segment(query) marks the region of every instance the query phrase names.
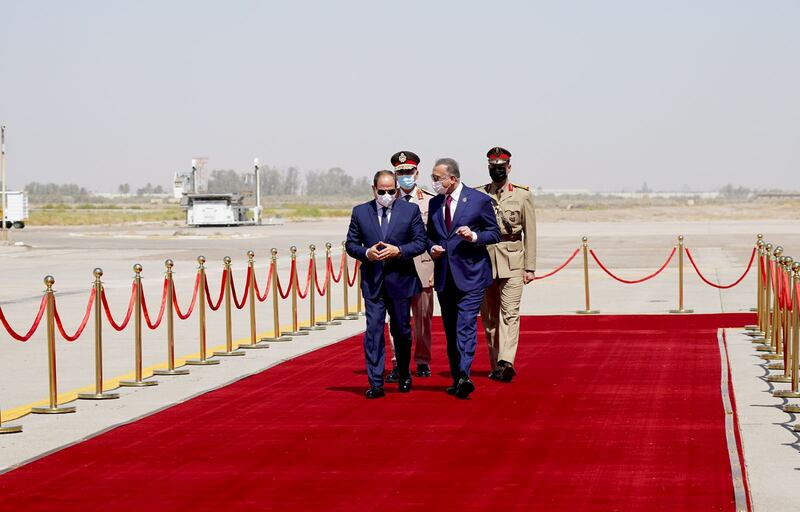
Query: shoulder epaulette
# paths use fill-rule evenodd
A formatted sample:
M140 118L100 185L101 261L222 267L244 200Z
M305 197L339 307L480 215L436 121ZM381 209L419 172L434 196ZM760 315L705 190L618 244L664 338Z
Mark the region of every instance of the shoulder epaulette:
M485 190L488 189L489 186L493 184L491 183L490 183L483 185L475 188L477 189L481 189Z
M522 189L528 191L529 191L529 187L528 186L524 186L515 184L511 184L513 185L513 187Z

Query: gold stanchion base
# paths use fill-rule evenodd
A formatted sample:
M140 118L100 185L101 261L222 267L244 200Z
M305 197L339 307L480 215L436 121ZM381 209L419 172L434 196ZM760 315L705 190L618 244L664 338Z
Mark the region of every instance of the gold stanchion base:
M317 322L318 327L319 326L324 326L337 325L341 325L341 322L331 320L333 321Z
M784 390L777 390L772 392L773 397L782 398L800 398L800 391Z
M222 357L243 356L245 355L245 353L241 351L235 350L233 351L228 352L226 351L222 351L214 352L214 356Z
M749 311L752 312L756 312L759 310L756 308L750 308Z
M758 325L745 325L743 328L748 331L758 331L759 327Z
M783 407L783 411L789 413L800 413L800 404L788 404ZM798 425L795 425L795 431L798 431Z
M758 343L768 345L770 345L770 340L765 338L752 338L751 341L753 343Z
M771 346L769 345L761 345L756 347L756 350L762 352L772 352L773 350Z
M18 433L22 432L22 426L17 425L14 425L10 426L0 427L0 434L7 434Z
M270 347L268 343L263 343L263 340L254 344L249 344L239 345L238 349L265 349Z
M212 359L198 359L194 360L187 360L184 364L191 365L199 366L202 365L213 365L220 364L220 360Z
M784 370L784 363L782 362L776 362L768 365L767 368L770 370Z
M314 331L320 331L325 330L325 326L316 325L312 327L300 327L300 331L305 331L309 332Z
M169 376L188 375L190 370L184 369L174 369L170 370L166 369L164 370L154 370L153 374L163 376Z
M271 343L278 342L288 342L293 340L289 337L281 336L282 337L274 338L275 337L269 338L261 338L261 342L273 342Z
M54 407L36 407L31 409L31 413L36 414L61 414L72 413L76 412L76 407L72 406L58 406Z
M153 380L149 380L145 381L143 380L139 381L133 380L135 381L122 381L119 383L120 387L140 387L155 386L159 384L158 381Z
M769 382L786 383L790 383L792 378L784 375L771 375L767 377L767 381Z
M784 359L782 355L770 353L771 354L764 354L760 356L760 358L766 361L780 360Z
M79 399L90 400L99 400L118 399L120 394L116 393L79 393L78 396Z
M297 330L299 331L295 331L281 332L282 337L283 336L307 336L309 333L307 331L303 331Z
M694 310L690 309L676 309L668 311L671 314L689 314L694 313Z
M350 314L346 316L342 316L334 317L334 320L340 321L349 320L357 320L359 319L358 315Z
M580 310L576 311L576 314L583 315L589 315L598 314L600 313L599 310Z
M758 337L763 338L765 337L765 333L763 331L757 330L754 330L750 331L745 331L744 334L751 337Z

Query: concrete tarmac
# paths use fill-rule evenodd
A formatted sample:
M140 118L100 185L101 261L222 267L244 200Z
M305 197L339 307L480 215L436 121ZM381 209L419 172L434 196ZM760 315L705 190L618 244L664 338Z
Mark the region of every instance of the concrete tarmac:
M168 225L32 228L11 232L14 240L24 243L25 247L0 247L0 260L5 271L0 289L0 305L16 331L26 331L34 317L43 289L42 278L49 273L55 277L59 311L67 330L73 332L84 312L95 266L104 269L104 284L115 319L123 317L130 295L133 263L143 264L143 284L150 310L157 313L166 258L173 258L176 293L182 307L189 303L199 255L206 256L210 290L215 299L219 290L223 256L232 256L237 293L244 291L247 250L256 251L256 274L263 291L271 247L279 249L279 273L284 287L288 281L290 245L297 245L301 284L305 284L309 244L316 244L319 279L324 275L324 244L333 243L333 262L338 269L340 245L346 234L347 219L329 219L272 226L231 228L188 228ZM44 324L28 343L19 343L0 331L0 404L4 424L21 424L24 433L0 436L0 471L113 427L362 331L362 318L261 350L249 350L246 356L224 358L219 366L191 367L189 376L156 377L160 385L146 388L119 388L120 400L75 402L78 413L54 416L23 415L32 404L42 404L48 395L46 342ZM742 275L758 233L764 233L765 240L784 245L787 255L800 248L800 230L791 222L750 221L635 222L539 223L537 275L543 275L561 264L579 245L584 234L605 266L623 279L636 279L653 272L665 261L681 233L706 278L726 285ZM662 274L642 284L626 285L609 278L593 261L589 262L591 307L605 313L664 313L678 306L677 256ZM522 314L571 314L586 307L581 254L557 275L530 284L523 295ZM703 313L744 311L755 305L756 274L752 271L738 287L722 291L702 283L686 260L684 283L684 306ZM81 338L73 344L57 338L59 392L68 400L79 390L89 390L94 380L94 330L91 322ZM109 387L133 370L133 328L117 333L104 323L104 376ZM747 449L745 455L751 481L760 479L768 486L799 488L795 470L783 480L770 480L771 468L762 449ZM175 320L175 350L179 362L198 353L198 326L196 312L188 321ZM144 366L149 369L166 362L166 333L164 324L155 331L145 329L143 338ZM749 408L748 390L758 387L752 376L738 370L731 355L739 411ZM225 343L225 325L223 311L208 312L208 346L215 349ZM232 336L238 343L250 340L248 307L232 313ZM272 335L272 299L257 305L257 329L259 336ZM343 305L341 284L333 285L332 308L340 315ZM288 300L279 302L282 329L292 326ZM307 301L300 301L298 319L308 325ZM795 449L780 455L787 465L795 463ZM763 434L764 444L781 444L775 437ZM317 315L324 315L324 300L317 298ZM349 307L355 309L355 291L350 292Z

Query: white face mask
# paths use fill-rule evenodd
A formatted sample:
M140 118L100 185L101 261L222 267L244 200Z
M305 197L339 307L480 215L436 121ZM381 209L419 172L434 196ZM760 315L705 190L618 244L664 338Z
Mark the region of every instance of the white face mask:
M376 200L379 205L386 208L390 207L396 199L396 195L385 194L381 195L376 195Z
M442 181L433 181L432 183L432 187L434 191L438 194L444 194L446 193L446 189L441 182Z

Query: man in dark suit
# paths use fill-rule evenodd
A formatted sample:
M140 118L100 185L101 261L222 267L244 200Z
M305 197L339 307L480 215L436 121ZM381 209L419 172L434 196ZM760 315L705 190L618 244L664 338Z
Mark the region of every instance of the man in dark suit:
M491 261L486 246L500 241L499 229L491 200L487 195L464 186L460 178L460 171L456 161L447 157L437 160L432 173L433 188L439 195L430 201L427 228L429 250L434 262L434 285L438 298L447 341L447 350L453 385L447 388L447 393L463 399L467 398L474 389L474 384L470 378L470 371L477 344L477 319L485 291L493 282Z
M388 311L390 322L390 330L394 340L400 392L409 392L411 388L410 366L412 335L410 320L410 306L412 297L420 293L422 289L414 263L414 257L426 252L427 244L424 225L418 206L404 201L396 201L397 183L393 171L384 170L376 173L373 182L373 191L375 199L357 206L353 209L346 242L346 252L361 262L361 286L366 308L366 329L364 341L365 358L370 388L366 392L366 398L371 399L384 397L385 340L384 335L385 318Z

